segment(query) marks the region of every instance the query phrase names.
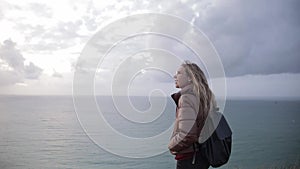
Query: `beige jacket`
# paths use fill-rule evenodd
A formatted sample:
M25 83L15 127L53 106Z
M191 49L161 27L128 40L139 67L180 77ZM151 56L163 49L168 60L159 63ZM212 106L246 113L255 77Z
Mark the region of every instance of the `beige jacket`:
M176 104L176 102L179 96L179 99L177 104L176 113L176 118L172 136L171 137L168 147L171 153L173 154L193 152L194 151L193 144L194 143L198 141L198 138L203 125L197 125L196 120L198 115L198 120L202 120L199 117L201 118L201 114L197 114L202 112L197 110L199 110L199 102L192 90L192 85L187 85L189 86L184 87L180 92L172 95L173 98Z

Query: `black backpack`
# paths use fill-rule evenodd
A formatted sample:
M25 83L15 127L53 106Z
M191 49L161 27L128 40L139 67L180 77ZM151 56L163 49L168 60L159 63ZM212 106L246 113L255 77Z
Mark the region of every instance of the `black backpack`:
M232 141L232 132L223 114L219 112L214 112L213 116L218 118L220 120L216 128L212 134L204 143L200 144L200 150L203 156L206 157L209 163L212 167L219 167L227 163L229 159L231 153ZM208 122L212 124L214 123L211 119L207 119L209 120Z

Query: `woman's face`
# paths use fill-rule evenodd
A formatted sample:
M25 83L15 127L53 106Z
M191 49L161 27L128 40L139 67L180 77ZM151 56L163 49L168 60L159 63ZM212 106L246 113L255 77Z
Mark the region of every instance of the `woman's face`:
M190 84L189 78L184 67L182 66L181 65L174 76L176 89L177 88L182 88L188 85L189 84Z

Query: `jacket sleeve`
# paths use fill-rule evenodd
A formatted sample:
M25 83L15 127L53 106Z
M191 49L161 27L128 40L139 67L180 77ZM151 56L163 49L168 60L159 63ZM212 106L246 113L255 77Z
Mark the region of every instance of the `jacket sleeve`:
M197 127L196 123L196 119L198 110L194 107L198 107L196 103L195 102L196 98L190 98L196 96L190 95L192 96L182 95L179 101L178 110L178 114L176 118L178 124L178 128L174 135L172 137L169 143L168 147L171 152L178 152L192 146L192 144L198 140L197 132L196 131L198 130L194 128Z

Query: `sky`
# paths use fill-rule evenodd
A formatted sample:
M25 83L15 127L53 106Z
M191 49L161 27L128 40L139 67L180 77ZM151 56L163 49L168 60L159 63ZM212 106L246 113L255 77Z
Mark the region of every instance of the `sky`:
M91 38L105 26L123 17L144 13L154 13L169 14L183 19L192 24L205 34L219 55L226 77L228 97L300 97L300 21L299 17L300 0L255 0L251 1L235 0L154 0L150 1L144 0L113 0L109 1L101 0L56 0L52 1L34 0L0 0L0 94L17 95L71 95L74 73L78 67L78 59L84 48ZM178 48L173 46L171 41L165 40L161 37L157 40L155 36L149 37L136 37L135 42L148 42L130 45L130 38L126 46L121 44L111 52L114 57L104 61L98 72L102 73L100 77L96 77L97 94L107 94L111 84L106 81L120 61L116 56L123 55L124 49L147 49L148 44L159 44L164 50L164 54L168 53L169 47ZM171 72L151 71L142 68L131 80L132 90L135 94L152 91L154 86L169 93L175 90ZM145 51L132 57L133 60L142 60L142 64L157 62L164 63L163 59L153 60L153 56ZM119 80L126 79L129 69L119 67L125 72ZM131 64L130 59L122 63ZM143 88L133 87L142 85ZM166 63L166 68L171 63Z

